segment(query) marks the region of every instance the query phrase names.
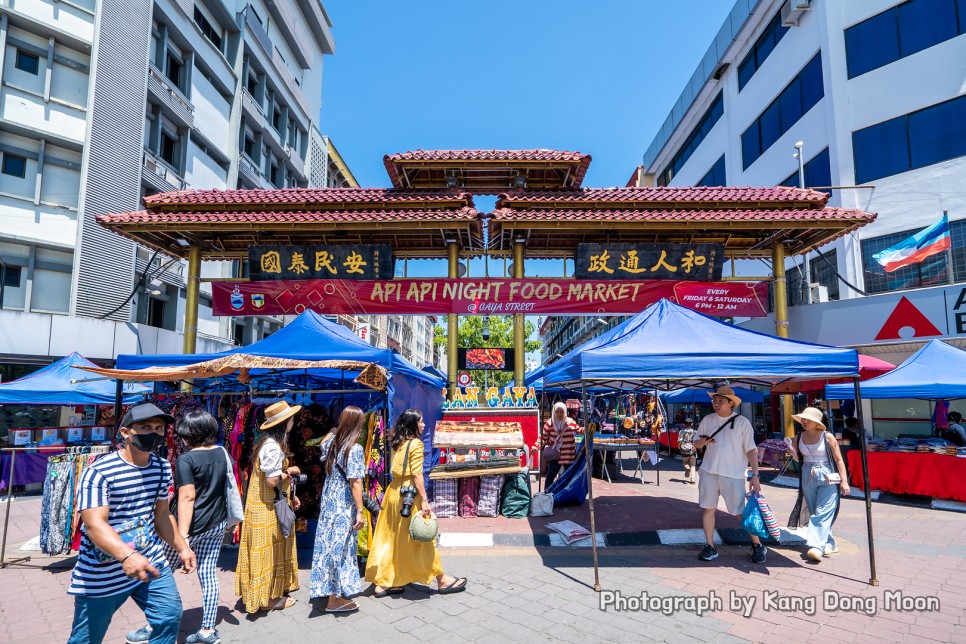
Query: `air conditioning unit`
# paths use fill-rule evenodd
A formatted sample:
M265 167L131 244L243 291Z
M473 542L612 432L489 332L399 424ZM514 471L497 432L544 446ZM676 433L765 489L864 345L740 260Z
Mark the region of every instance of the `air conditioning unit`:
M812 283L809 285L810 293L810 298L812 303L829 302L828 289L826 286L816 283Z
M810 0L786 0L781 9L781 13L782 25L787 27L798 26L801 18L802 14L810 9Z

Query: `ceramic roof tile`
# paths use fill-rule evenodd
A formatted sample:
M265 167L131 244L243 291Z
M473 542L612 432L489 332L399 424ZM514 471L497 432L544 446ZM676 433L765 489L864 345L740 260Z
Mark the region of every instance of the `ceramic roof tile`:
M196 190L156 194L144 198L145 206L149 208L168 206L220 206L233 204L274 205L289 205L309 208L315 204L356 204L406 202L410 201L429 202L443 202L460 201L472 206L472 198L469 193L457 190L417 191L402 191L384 188L332 188L320 189L291 188L275 190Z
M580 162L586 159L590 159L590 155L577 152L542 149L510 150L419 150L409 151L385 156L384 160L389 162L412 161L458 161L462 160L479 161L570 161Z
M656 209L646 210L606 209L569 209L563 210L498 208L490 214L493 220L499 222L543 221L578 222L596 221L605 222L645 222L702 221L717 222L766 221L787 221L791 222L853 220L872 222L877 214L859 210L835 208L795 209L748 209L744 208L700 209Z
M123 213L97 215L97 221L104 225L147 224L165 225L174 223L187 224L226 223L250 224L307 223L357 223L380 222L433 221L472 221L477 219L479 214L474 208L464 207L457 209L402 209L389 211L377 210L354 210L350 211L330 210L266 211L215 211L211 212L195 211L152 212L143 210Z
M497 207L520 203L551 204L563 202L635 202L642 205L652 201L655 205L671 203L701 203L716 204L740 202L745 203L759 202L792 204L805 202L820 205L827 203L828 194L813 190L780 186L776 187L634 187L588 188L574 190L548 191L522 190L500 194Z

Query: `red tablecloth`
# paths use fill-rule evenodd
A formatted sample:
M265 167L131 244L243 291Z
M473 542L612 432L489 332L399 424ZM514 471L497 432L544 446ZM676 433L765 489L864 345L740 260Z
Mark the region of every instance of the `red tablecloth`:
M900 494L912 494L944 499L952 499L966 502L966 458L927 453L869 452L868 457L869 476L871 489ZM863 481L860 450L849 451L848 458L851 484L858 489L863 489Z
M679 444L678 435L678 430L672 429L661 433L658 439L659 443L664 446L673 449L677 449Z

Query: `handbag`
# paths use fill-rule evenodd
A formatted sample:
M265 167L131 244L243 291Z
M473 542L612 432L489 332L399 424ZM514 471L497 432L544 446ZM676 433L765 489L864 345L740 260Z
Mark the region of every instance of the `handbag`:
M428 543L435 540L439 532L439 527L437 517L432 513L429 518L424 517L421 513L416 513L411 518L409 531L411 538L415 541Z
M780 530L778 522L764 496L759 493L754 493L753 498L757 501L764 525L770 536L777 540L780 538Z
M222 448L225 454L227 465L227 475L225 487L226 515L226 527L230 529L244 520L244 508L239 490L234 476L232 460L227 450Z
M560 433L552 445L545 446L541 451L541 459L544 461L558 461L560 457L561 446L566 426Z
M292 535L295 519L295 513L291 506L287 495L282 496L280 488L276 487L276 498L274 507L280 530L284 538L287 539Z
M554 497L553 494L547 493L536 493L531 500L531 516L537 517L548 516L553 516Z

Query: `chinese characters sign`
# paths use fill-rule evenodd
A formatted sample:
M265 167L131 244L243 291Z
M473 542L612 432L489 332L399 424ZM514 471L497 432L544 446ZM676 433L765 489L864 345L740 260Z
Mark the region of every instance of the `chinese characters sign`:
M355 279L359 280L390 279L394 276L390 245L268 246L263 245L249 247L249 269L251 278L257 280Z
M642 280L713 281L720 280L724 255L724 246L720 244L578 244L575 278L580 279L626 280L631 279Z
M460 315L506 315L517 313L540 315L635 315L662 297L711 316L765 317L769 284L765 282L705 282L658 280L621 282L562 279L403 279L386 281L317 280L212 283L214 315L278 315L299 314L309 309L322 314L437 315L452 313Z

